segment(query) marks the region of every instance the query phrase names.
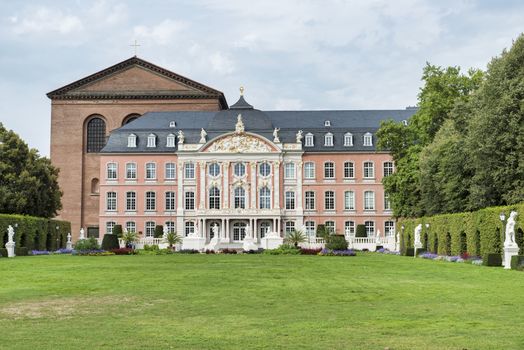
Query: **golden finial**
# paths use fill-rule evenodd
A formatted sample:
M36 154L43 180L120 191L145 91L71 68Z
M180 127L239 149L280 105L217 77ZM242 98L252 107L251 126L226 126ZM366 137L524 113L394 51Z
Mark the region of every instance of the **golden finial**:
M239 89L241 97L242 96L243 96L244 91L244 87L242 85Z

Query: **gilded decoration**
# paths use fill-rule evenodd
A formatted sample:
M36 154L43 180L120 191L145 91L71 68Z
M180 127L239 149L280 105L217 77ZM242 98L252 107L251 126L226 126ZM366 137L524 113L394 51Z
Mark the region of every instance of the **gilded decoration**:
M209 147L207 151L213 153L261 153L272 152L271 147L259 139L250 135L242 133L235 133L235 134L227 136L215 142Z

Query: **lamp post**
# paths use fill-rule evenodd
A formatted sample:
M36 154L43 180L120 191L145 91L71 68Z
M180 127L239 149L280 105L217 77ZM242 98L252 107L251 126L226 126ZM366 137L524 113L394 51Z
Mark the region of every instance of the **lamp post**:
M404 247L405 243L404 236L405 225L403 224L401 227L401 236L399 240L399 251L402 251Z
M426 233L424 245L425 250L428 251L428 246L429 234L429 230L430 224L428 223L425 224L426 229Z
M60 249L59 244L59 237L58 232L59 230L59 226L57 226L55 227L57 232L55 233L57 234L56 239L57 243L56 244L56 250Z
M505 234L504 233L505 231L505 225L506 217L504 212L501 212L499 215L499 217L502 223L502 229L501 234ZM502 252L502 249L500 247L500 235L499 234L497 247L499 247L499 252Z

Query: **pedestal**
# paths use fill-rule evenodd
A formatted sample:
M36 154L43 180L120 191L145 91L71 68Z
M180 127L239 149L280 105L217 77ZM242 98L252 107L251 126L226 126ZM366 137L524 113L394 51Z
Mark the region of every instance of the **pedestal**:
M417 242L419 243L415 243L414 246L414 256L416 259L417 255L417 250L421 249L423 247L422 244L423 243Z
M72 242L67 242L66 245L66 249L71 250L72 250L73 246L72 248Z
M183 250L187 250L189 249L203 251L205 247L205 243L206 239L202 237L193 237L189 236L183 238L182 248Z
M10 258L15 257L15 242L9 242L5 244L6 250L7 248L8 257Z
M205 249L208 250L212 250L216 252L220 247L220 239L217 238L219 237L213 237L215 238L211 239L210 243L206 245Z
M254 250L258 250L258 246L253 239L254 238L248 238L246 237L243 241L243 250L245 251Z
M509 245L504 245L504 258L503 263L504 269L511 269L511 257L515 255L518 255L519 249L519 248L516 244L513 244Z
M271 233L271 234L261 239L261 247L264 249L275 249L279 247L279 246L283 244L284 239L277 234L279 233Z

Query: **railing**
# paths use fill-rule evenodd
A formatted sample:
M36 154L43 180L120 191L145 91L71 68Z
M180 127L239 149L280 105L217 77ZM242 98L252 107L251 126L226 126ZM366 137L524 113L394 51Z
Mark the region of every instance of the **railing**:
M143 237L145 238L140 238L136 241L134 243L135 248L138 249L143 249L145 245L157 245L161 248L163 248L167 247L167 243L163 238ZM119 239L120 248L121 247L125 247L125 243L123 239Z
M315 249L324 248L325 244L325 239L320 237L309 237L307 241L300 244L301 247L307 249Z

